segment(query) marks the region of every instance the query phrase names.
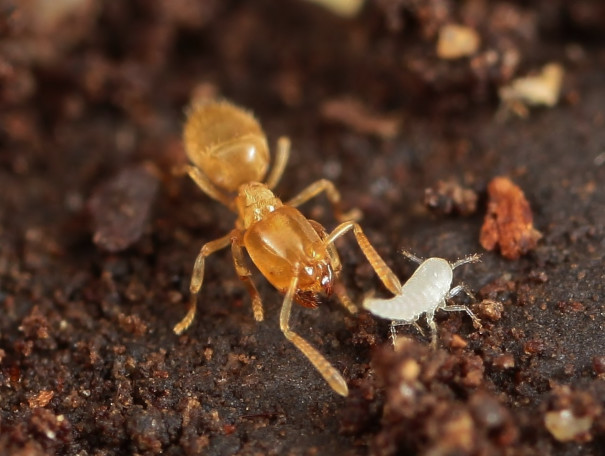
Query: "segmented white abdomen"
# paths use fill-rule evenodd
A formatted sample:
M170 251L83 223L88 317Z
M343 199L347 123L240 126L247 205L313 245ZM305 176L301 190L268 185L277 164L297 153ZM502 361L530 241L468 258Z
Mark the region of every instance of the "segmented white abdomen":
M439 258L429 258L420 265L414 273L402 287L401 293L389 299L366 298L362 306L375 315L387 319L411 322L416 321L424 312L434 312L440 304L444 302L445 297L449 291L453 277L452 267L446 260Z

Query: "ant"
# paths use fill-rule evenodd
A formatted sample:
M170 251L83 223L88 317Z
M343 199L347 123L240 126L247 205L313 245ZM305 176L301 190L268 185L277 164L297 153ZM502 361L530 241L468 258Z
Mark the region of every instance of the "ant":
M317 308L319 292L330 296L334 291L348 312L354 313L358 310L348 297L344 288L336 279L342 267L333 242L351 229L362 251L387 288L395 295L400 286L398 279L379 256L355 220L361 215L357 209L344 214L340 208L340 194L331 181L324 179L314 182L285 204L272 191L281 178L290 154L290 140L286 137L279 138L274 166L265 181L270 158L266 137L260 125L251 113L226 101L195 102L189 110L184 128L184 142L186 153L193 165L185 165L179 170L179 174L188 174L204 193L224 205L237 215L234 229L225 235L203 245L195 261L190 284L190 299L187 314L173 329L179 335L191 325L195 317L198 294L202 288L205 260L208 256L230 245L236 272L251 296L254 319L263 321L263 310L261 298L251 278L251 272L245 262L243 248L247 251L253 262L267 280L284 295L280 316L280 326L283 333L310 361L334 391L343 396L348 396L348 387L343 377L316 349L290 328L292 300L305 307ZM296 208L324 191L340 224L329 235L321 224L307 218Z

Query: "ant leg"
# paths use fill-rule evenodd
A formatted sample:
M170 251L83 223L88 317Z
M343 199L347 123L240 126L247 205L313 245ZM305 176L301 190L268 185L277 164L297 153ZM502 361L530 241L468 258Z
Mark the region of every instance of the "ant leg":
M335 392L345 397L348 395L348 387L342 375L314 348L304 339L296 333L290 329L289 322L293 297L298 285L298 275L293 277L284 299L280 315L280 327L285 337L289 340L304 354Z
M465 264L472 263L480 262L481 260L481 254L473 254L458 260L453 263L450 263L452 270L456 268Z
M356 305L352 301L347 294L345 286L341 281L337 280L334 285L335 289L334 290L341 304L352 314L356 314L358 310ZM331 243L326 245L330 260L335 272L339 271L343 268L337 251L333 243ZM325 229L321 224L313 220L309 220L309 222L323 241L327 236Z
M177 167L173 170L173 174L180 175L188 174L190 178L194 181L199 188L210 197L231 209L233 206L232 200L218 189L215 185L211 183L207 176L198 168L190 165L181 165L183 166Z
M404 249L400 251L405 257L414 262L418 264L421 264L424 260L419 257L416 256L410 252Z
M341 271L342 266L337 250L333 244L327 244L326 246L330 259L332 265L335 271ZM321 240L325 240L328 235L324 227L319 222L309 219L308 221L319 236Z
M340 237L352 229L356 238L358 244L362 251L382 282L389 291L395 295L401 294L401 284L399 280L376 251L358 224L352 221L348 221L343 223L336 227L328 237L323 241L328 245L334 243L336 239Z
M303 190L296 196L287 202L286 204L294 207L297 207L318 195L320 193L325 191L328 199L332 206L335 217L339 222L350 220L357 220L361 219L362 214L360 210L355 208L346 213L342 213L341 208L341 195L332 182L326 179L321 179L313 183Z
M217 251L226 247L231 242L232 232L222 237L204 244L201 249L196 259L193 270L190 285L190 299L187 314L179 323L174 326L173 330L178 336L189 327L195 318L197 303L197 296L203 283L205 258Z
M287 163L289 159L291 143L289 137L279 137L277 144L277 151L273 167L265 183L269 189L273 189L277 184L282 176Z
M251 274L250 270L246 264L245 261L242 248L242 238L241 233L232 241L232 253L235 269L240 279L245 285L252 300L252 306L254 317L256 321L263 321L264 317L262 302L261 298L251 278Z
M358 308L353 302L348 295L345 287L343 283L337 280L334 286L334 291L340 302L346 309L349 313L354 314L358 313Z

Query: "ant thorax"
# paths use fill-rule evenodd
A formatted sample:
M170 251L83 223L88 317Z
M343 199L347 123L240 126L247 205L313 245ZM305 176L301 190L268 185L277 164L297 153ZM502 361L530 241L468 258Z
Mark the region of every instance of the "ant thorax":
M257 182L252 182L240 186L236 200L236 205L239 218L243 223L243 228L247 229L253 224L263 219L270 213L283 206L282 201L264 184Z

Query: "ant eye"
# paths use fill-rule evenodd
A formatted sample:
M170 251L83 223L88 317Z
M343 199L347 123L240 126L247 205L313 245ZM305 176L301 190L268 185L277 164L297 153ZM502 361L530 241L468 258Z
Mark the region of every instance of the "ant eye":
M314 268L311 266L305 266L304 269L307 274L308 275L312 277L314 274Z

